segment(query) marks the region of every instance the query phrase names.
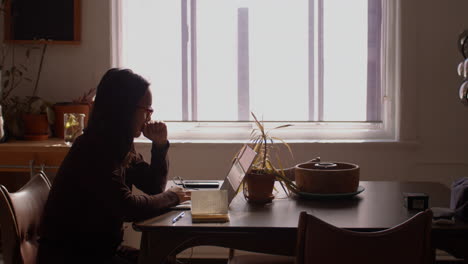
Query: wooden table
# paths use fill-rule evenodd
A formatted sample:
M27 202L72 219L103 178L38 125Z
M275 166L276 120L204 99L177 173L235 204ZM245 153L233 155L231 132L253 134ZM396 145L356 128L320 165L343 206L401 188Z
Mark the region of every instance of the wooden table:
M298 220L300 211L305 211L341 228L358 231L373 231L386 229L401 223L417 213L408 211L403 205L403 192L423 192L430 196L429 207L449 207L450 191L446 186L439 183L425 182L395 182L363 181L359 184L365 187L365 191L351 199L333 200L303 200L292 198L274 199L272 203L261 206L247 203L242 195L238 195L231 204L229 213L231 222L226 223L204 224L192 224L189 210L185 217L172 225L171 220L178 212L172 211L157 217L134 224L134 228L142 233L140 258L139 263L163 263L167 258L193 246L210 245L249 251L294 256ZM463 223L457 223L452 226L433 226L433 240L436 247L441 248L449 237L455 235L459 238L466 239L468 232L468 225ZM462 253L466 252L466 246L462 246Z

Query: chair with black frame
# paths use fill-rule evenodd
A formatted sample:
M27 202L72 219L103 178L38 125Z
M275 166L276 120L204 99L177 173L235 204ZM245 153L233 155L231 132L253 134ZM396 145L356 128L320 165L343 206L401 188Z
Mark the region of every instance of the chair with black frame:
M11 193L2 185L0 185L0 227L1 231L3 260L5 264L21 263L28 264L36 263L36 258L38 246L38 230L45 204L50 190L51 184L44 172L39 172L33 177L20 189L17 192Z
M293 263L300 264L319 263L323 264L352 263L366 264L374 263L387 264L385 263L413 264L434 263L434 251L431 245L431 239L432 211L427 210L417 214L406 221L396 226L382 231L372 232L358 232L342 229L329 224L312 215L302 212L299 219L298 234L295 259L291 257L289 261L282 256L244 255L232 257L229 263L243 264L272 263Z

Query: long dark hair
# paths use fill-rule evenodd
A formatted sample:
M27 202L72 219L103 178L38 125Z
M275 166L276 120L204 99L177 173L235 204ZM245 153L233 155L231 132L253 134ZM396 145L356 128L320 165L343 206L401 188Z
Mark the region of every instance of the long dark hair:
M100 147L105 148L105 152L109 154L108 158L118 163L122 163L132 148L133 144L133 131L135 113L139 102L149 88L149 82L140 76L127 69L122 69L114 68L107 71L102 78L98 86L93 109L88 122L88 126L85 131L85 135L95 139Z

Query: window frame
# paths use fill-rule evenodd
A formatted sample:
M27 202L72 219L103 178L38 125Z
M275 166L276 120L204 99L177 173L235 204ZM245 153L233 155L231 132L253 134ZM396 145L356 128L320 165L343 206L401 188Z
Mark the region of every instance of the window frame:
M299 122L265 122L267 130L282 124L292 124L292 127L272 131L272 133L288 142L375 142L399 141L400 115L399 99L400 89L400 74L399 70L400 60L400 0L382 0L382 20L383 28L381 32L382 43L381 52L381 88L383 101L381 107L382 121L346 122L327 122L321 121ZM171 121L167 121L170 140L184 142L247 142L251 131L255 126L253 122L236 121L232 122ZM121 67L121 25L120 16L122 7L121 0L111 1L110 15L111 21L111 44L110 61L111 67ZM187 76L185 82L196 82L196 68L192 67L191 71ZM185 10L191 15L187 19L194 19L193 5ZM196 32L186 33L186 42L189 38L196 39ZM192 64L197 62L189 59L188 63ZM197 89L192 84L191 89ZM197 98L191 97L192 102ZM190 49L197 49L193 45ZM187 3L189 0L180 0ZM187 114L186 120L190 119Z

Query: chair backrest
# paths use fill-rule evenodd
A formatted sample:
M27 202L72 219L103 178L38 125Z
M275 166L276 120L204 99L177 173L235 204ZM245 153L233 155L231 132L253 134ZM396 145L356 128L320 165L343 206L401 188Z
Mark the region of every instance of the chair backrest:
M2 185L0 185L0 226L2 242L2 251L5 264L21 263L30 264L36 263L38 231L43 211L51 186L50 182L44 172L39 172L19 190L13 193L9 193L7 189Z
M356 263L363 264L372 263L387 264L385 263L413 264L432 263L434 257L430 239L432 219L432 212L429 210L421 212L399 225L383 231L373 232L355 232L338 228L304 212L301 213L299 221L296 260L296 264L317 263L325 264L346 263Z

